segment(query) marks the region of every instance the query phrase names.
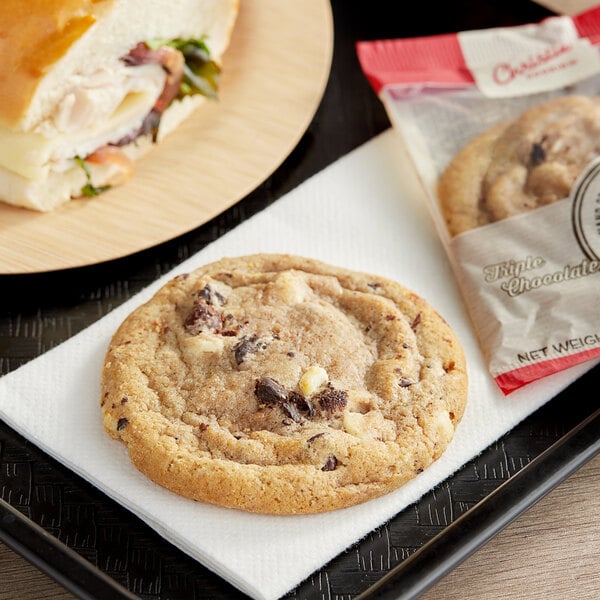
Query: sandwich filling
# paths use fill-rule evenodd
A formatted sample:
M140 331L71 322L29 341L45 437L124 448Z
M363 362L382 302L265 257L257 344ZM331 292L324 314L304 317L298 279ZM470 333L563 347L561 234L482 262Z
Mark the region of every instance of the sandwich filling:
M220 70L219 65L210 59L210 53L205 43L201 40L185 40L177 39L169 42L161 41L140 42L121 60L125 66L135 68L126 70L140 73L144 66L160 67L164 75L162 88L151 109L146 115L139 126L135 126L125 135L117 140L101 146L85 158L75 157L76 162L83 168L86 175L87 182L82 189L82 195L96 195L111 186L95 187L91 181L91 174L87 164L100 165L111 165L117 170L116 177L125 180L130 176L133 169L133 163L121 148L130 144L144 136L149 136L154 144L158 139L160 124L163 113L174 101L198 94L216 100Z
M202 39L141 41L126 55L90 73L75 74L69 89L47 117L30 131L14 131L0 126L0 186L15 203L40 210L49 210L74 196L95 195L111 186L123 183L133 173L133 157L144 143L157 141L164 112L177 101L185 104L198 102L191 96L216 98L221 67L210 57L209 50ZM55 199L52 206L43 205L39 198L47 197L49 188ZM100 181L103 185L95 185L93 181Z

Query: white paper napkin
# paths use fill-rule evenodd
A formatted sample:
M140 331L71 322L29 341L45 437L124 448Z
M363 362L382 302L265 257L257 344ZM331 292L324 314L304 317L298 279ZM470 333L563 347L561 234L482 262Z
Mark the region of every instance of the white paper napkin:
M422 194L395 132L390 129L324 170L266 209L215 242L90 327L54 349L0 379L0 416L13 428L136 514L171 542L253 598L271 600L281 596L348 547L438 484L591 367L590 362L544 380L504 398L488 375L449 266L422 199ZM457 332L468 357L470 384L468 409L448 451L433 465L399 491L356 507L313 516L277 517L249 514L185 500L153 484L131 466L124 446L108 437L102 429L99 401L100 374L104 353L117 326L133 308L149 298L168 278L222 257L259 252L284 252L308 256L345 267L395 278L429 300Z

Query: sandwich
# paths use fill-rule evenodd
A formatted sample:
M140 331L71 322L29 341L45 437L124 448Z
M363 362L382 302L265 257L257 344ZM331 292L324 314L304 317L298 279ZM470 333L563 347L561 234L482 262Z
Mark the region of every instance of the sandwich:
M0 201L38 211L49 212L74 198L97 195L128 180L134 171L135 161L177 126L203 102L217 97L222 55L228 46L238 11L238 0L19 0L1 0L0 8Z

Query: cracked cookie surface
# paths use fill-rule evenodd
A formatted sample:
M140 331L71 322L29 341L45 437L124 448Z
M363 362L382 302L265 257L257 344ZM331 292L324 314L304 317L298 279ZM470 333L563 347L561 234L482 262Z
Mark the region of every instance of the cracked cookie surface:
M530 109L511 122L499 125L477 136L456 155L440 178L437 192L450 235L457 235L465 231L543 206L568 197L572 186L584 167L600 154L600 97L564 96L547 101Z
M354 272L302 257L261 254L220 260L169 282L149 301L126 318L113 337L103 366L101 402L105 431L126 444L133 464L150 479L182 496L227 507L269 514L313 513L350 506L390 492L417 475L444 452L462 416L468 395L464 353L452 329L426 301L396 282L378 276Z

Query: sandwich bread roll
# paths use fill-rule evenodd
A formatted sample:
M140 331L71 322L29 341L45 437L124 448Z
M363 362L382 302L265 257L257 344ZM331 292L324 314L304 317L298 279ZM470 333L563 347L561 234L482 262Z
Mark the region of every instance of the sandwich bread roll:
M73 198L96 195L112 186L121 184L132 175L135 160L174 128L207 98L216 97L221 58L229 43L238 10L238 0L49 0L1 0L0 8L0 201L39 211L51 211Z

